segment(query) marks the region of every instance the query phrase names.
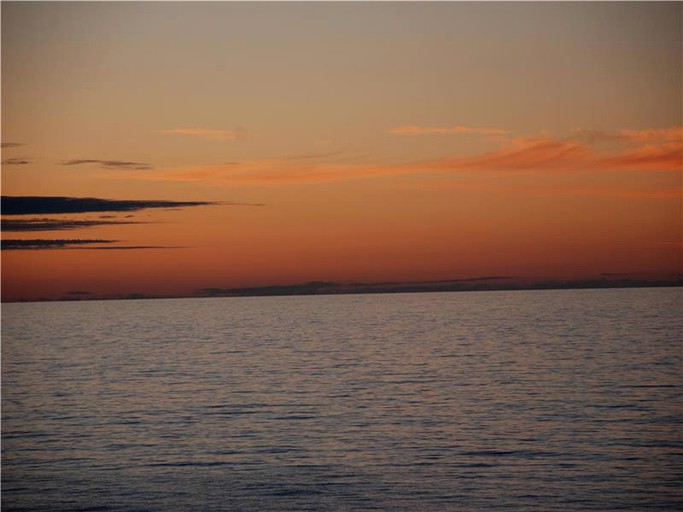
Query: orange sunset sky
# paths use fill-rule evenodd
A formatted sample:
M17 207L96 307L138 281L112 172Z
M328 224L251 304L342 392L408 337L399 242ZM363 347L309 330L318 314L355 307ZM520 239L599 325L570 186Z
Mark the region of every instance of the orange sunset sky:
M593 279L616 274L652 279L679 279L681 268L681 172L683 165L682 3L678 2L533 3L461 2L275 2L2 2L2 182L3 210L2 297L4 301L125 295L193 295L205 288L252 287L313 281L356 282L432 281L506 275L521 282L542 279ZM50 202L34 196L68 197Z

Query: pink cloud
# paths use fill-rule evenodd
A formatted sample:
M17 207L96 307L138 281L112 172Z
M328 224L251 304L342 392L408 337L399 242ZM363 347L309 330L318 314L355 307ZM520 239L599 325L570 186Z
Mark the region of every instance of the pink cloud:
M518 173L597 172L646 171L681 171L683 166L683 141L669 141L669 132L645 131L623 135L631 140L648 140L654 137L660 141L643 145L628 144L626 148L608 151L599 150L587 143L569 139L544 138L508 139L499 149L467 157L444 157L398 164L336 163L316 162L306 158L292 159L253 160L225 165L196 166L178 169L169 169L154 171L140 175L130 175L131 179L146 179L164 181L183 181L208 183L218 185L251 185L308 184L347 181L397 175L443 174L470 171Z
M585 140L591 143L603 141L609 142L642 143L683 143L683 127L673 127L662 129L645 129L639 130L625 129L614 131L609 131L578 129L573 132L574 136L581 140Z

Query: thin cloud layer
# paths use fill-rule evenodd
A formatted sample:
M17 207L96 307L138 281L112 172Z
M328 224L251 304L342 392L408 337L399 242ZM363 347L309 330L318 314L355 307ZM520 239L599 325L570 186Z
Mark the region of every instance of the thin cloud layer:
M32 162L31 161L25 158L10 158L2 161L2 165L22 165L29 164Z
M499 150L467 158L444 159L432 161L429 167L444 170L479 170L524 172L529 171L545 172L568 171L636 171L641 170L680 171L683 158L683 142L646 145L635 149L628 148L608 152L598 150L587 144L574 140L544 138L540 139L516 139Z
M24 143L8 142L2 142L0 145L1 148L8 148L21 146L25 145Z
M505 135L509 131L501 129L478 128L462 126L444 127L438 127L416 126L403 126L392 128L389 133L397 135L437 135L460 134L487 135Z
M587 163L592 156L589 148L577 142L551 139L518 139L496 151L482 154L472 157L435 160L428 164L428 168L448 170L483 170L506 171L563 170L572 170Z
M188 247L184 246L163 246L141 245L136 245L132 246L96 246L70 247L67 249L74 250L136 250L159 249L184 249Z
M26 239L22 240L14 239L2 240L1 246L2 250L28 250L51 249L57 249L66 248L72 246L79 246L91 244L103 244L116 243L116 240L92 239L54 239L50 240L42 239Z
M69 166L87 164L98 164L101 168L110 169L146 170L152 169L151 165L146 163L112 160L84 159L75 159L62 162L62 165Z
M670 170L683 170L683 143L667 143L659 145L646 145L635 150L602 159L602 164L608 168L617 169Z
M650 129L636 130L626 129L615 131L607 131L580 129L574 130L573 134L575 138L593 143L598 142L607 142L611 141L637 143L679 143L683 142L683 127L674 127L662 129Z
M224 204L230 204L204 201L158 201L136 200L121 200L51 196L2 196L2 215L56 214L64 214L98 212L126 212L157 208L180 208Z
M40 218L36 219L16 220L18 219L1 219L1 231L25 232L34 231L55 231L81 229L92 227L107 225L116 225L141 224L141 222L129 221L93 220L81 220L61 219Z
M160 133L170 134L187 135L194 136L210 140L221 141L246 140L247 136L247 131L243 128L239 128L231 130L220 130L197 128L178 128L174 129L164 130Z
M217 185L295 185L324 183L355 180L386 176L461 172L468 171L521 173L654 171L680 171L683 163L683 143L679 140L670 141L673 132L646 131L637 136L633 134L623 135L621 140L637 141L641 138L659 137L659 142L621 144L619 148L607 150L601 149L576 137L567 139L549 137L506 139L499 149L467 157L447 157L390 165L375 165L344 163L320 163L288 159L247 161L225 165L202 166L154 171L143 176L128 175L129 178L156 181L199 182Z
M79 250L132 250L155 249L173 249L186 248L179 246L163 246L141 245L118 246L100 245L101 244L111 244L119 242L118 240L94 239L10 239L1 241L1 250L54 250L58 249Z
M673 127L675 128L661 129L639 130L620 130L618 133L623 139L640 142L657 142L661 141L668 142L683 142L683 127Z

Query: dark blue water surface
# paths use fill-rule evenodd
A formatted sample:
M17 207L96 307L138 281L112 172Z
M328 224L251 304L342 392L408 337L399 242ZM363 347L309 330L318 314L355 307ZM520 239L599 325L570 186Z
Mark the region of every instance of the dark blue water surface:
M9 304L2 306L3 376L3 510L86 511L327 511L385 510L390 511L563 511L680 510L683 506L680 484L683 470L681 346L682 288L662 289L452 293Z

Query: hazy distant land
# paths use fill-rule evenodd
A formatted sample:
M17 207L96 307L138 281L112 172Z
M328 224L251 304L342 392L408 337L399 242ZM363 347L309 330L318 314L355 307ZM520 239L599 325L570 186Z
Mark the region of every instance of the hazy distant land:
M683 286L683 277L679 275L663 276L657 278L637 277L633 274L613 274L605 273L594 279L566 280L525 280L509 276L488 276L438 281L370 282L351 282L311 281L302 283L248 287L223 288L215 287L198 289L192 294L172 294L158 295L136 292L125 294L101 294L80 290L69 291L60 297L52 298L30 298L14 300L3 300L3 302L79 301L86 300L122 300L180 298L197 298L323 295L449 292L575 289L637 288L656 287L674 287Z

